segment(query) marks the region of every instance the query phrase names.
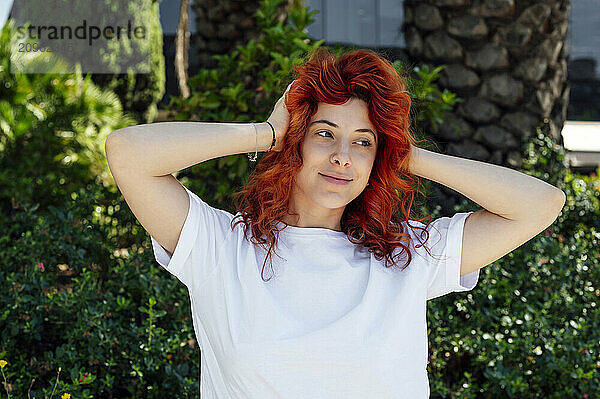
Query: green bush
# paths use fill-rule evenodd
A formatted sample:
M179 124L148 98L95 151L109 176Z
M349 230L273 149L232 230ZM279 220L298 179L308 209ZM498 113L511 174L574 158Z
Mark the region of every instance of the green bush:
M119 98L126 112L131 112L138 123L151 123L155 118L158 112L158 104L164 95L166 78L165 73L165 61L163 53L163 34L159 14L159 6L160 0L152 0L151 4L146 0L128 0L127 2L117 1L112 1L110 6L117 7L125 4L128 9L126 13L135 17L136 21L143 21L148 24L150 39L148 43L149 47L141 50L144 54L148 54L150 69L149 73L92 74L92 80L101 87L113 91ZM107 49L110 54L106 65L113 70L117 69L116 60L121 60L129 54L129 43L111 41L111 48Z
M600 238L598 198L600 180L597 175L589 177L571 173L564 165L564 150L542 131L547 127L541 126L526 147L521 172L535 176L561 188L567 196L567 202L557 220L543 232L507 255L480 270L480 281L471 293L445 296L428 303L428 315L430 354L428 369L431 384L432 398L449 397L472 398L531 398L598 397L600 393L600 363L598 359L598 343L600 339L600 321L597 315L600 274ZM456 212L472 211L472 203L455 207Z
M135 119L128 115L124 116L118 97L110 91L100 89L91 82L89 74L84 78L78 69L75 74L10 74L11 53L17 53L17 46L11 47L10 37L15 34L14 22L10 20L2 30L0 37L0 209L0 222L7 223L7 217L13 214L14 208L31 206L36 202L43 210L52 205L59 207L70 200L70 193L93 182L107 186L114 183L108 170L104 148L105 139L112 131L135 123ZM42 62L46 56L36 52L27 62L35 63Z
M496 262L482 269L479 283L472 293L441 298L430 303L428 309L428 324L432 330L430 334L430 364L428 369L432 383L432 397L491 398L504 397L523 398L538 397L553 398L576 397L596 397L600 392L598 353L599 327L597 303L600 292L596 285L600 277L599 230L583 227L575 236L561 237L560 233L546 231Z
M76 198L62 209L52 207L46 213L35 207L17 212L12 224L4 226L0 238L0 258L4 261L0 273L0 284L4 294L0 299L0 358L8 362L2 371L13 388L12 397L26 397L26 393L35 378L30 394L34 397L48 396L55 387L60 392L68 392L74 397L157 397L169 394L179 397L186 391L195 396L198 389L197 370L190 367L197 354L187 289L176 280L167 277L156 262L150 249L136 246L121 250L105 237L110 236L117 220L114 203L126 209L122 200L109 195L99 184L89 190L81 189ZM60 366L63 374L57 375Z
M114 185L101 184L107 165L99 172L92 167L91 149L104 144L104 123L109 131L125 126L117 105L96 93L78 97L75 93L87 93L92 84L78 77L14 76L6 74L6 42L2 39L0 59L3 63L0 108L3 150L0 180L5 208L0 224L0 288L4 294L0 299L0 367L14 397L48 397L68 392L74 397L197 397L200 360L191 318L187 288L155 262L149 238ZM527 148L523 170L560 187L567 195L567 204L556 222L550 228L506 256L481 270L480 282L472 292L447 296L428 302L430 356L428 368L432 397L488 398L505 397L599 397L600 387L597 343L600 339L598 313L599 282L598 176L586 177L565 171L560 149L539 130ZM264 24L265 38L238 50L238 54L214 70L200 72L192 97L173 103L182 121L193 114L203 120L234 121L264 120L289 79L289 63L306 50L302 31L310 19L303 10L289 15L296 28L282 25L270 17L270 7L278 2L266 2L256 15ZM181 180L215 207L233 210L224 200L249 172L246 156L223 157L191 168ZM434 118L457 100L451 95L438 92L433 83L438 69L417 68L413 88L422 121ZM61 166L51 162L72 146L72 153L91 161ZM259 78L238 88L229 74L242 76L253 71ZM64 129L77 133L69 141L56 135ZM74 120L87 121L89 125L72 126ZM470 209L474 204L465 204L455 211ZM210 185L189 184L198 181L211 181ZM295 53L287 62L281 55ZM46 167L36 171L35 161ZM439 209L427 212L437 218Z

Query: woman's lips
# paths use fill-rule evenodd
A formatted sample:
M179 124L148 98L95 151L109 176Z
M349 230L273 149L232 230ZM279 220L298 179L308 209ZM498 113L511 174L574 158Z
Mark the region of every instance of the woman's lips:
M346 184L350 183L352 181L342 180L341 180L324 175L319 173L321 177L322 177L327 181L333 184L343 185Z

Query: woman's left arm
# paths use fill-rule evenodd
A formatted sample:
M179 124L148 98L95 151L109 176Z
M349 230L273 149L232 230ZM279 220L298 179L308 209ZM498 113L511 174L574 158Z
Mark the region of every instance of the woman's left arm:
M461 265L461 276L472 272L493 262L534 237L554 222L565 204L566 196L561 190L539 179L505 167L479 161L437 153L413 146L411 146L409 166L411 173L429 179L453 189L469 198L484 208L468 216L465 222L463 233Z

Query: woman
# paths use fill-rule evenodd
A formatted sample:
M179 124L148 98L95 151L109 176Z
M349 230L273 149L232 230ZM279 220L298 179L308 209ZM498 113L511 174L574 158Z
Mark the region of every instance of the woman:
M416 147L409 130L410 99L403 80L389 63L370 50L354 50L336 58L321 47L304 63L265 123L166 122L130 127L113 133L105 145L112 174L136 217L150 234L156 261L188 287L196 336L201 349L201 398L428 398L426 301L449 293L472 290L478 281L480 269L518 247L553 223L565 201L561 190L533 177L499 166L432 152ZM253 172L247 185L236 197L237 215L210 206L169 174L206 160L250 151L267 151ZM426 224L409 218L414 188L410 180L414 175L430 179L454 189L481 205L485 209L442 217ZM266 280L262 277L268 257L272 276Z

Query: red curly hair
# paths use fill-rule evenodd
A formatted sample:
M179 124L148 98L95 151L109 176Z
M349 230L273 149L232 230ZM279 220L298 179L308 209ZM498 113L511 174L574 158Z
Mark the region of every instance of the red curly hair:
M337 59L324 47L318 47L304 64L293 68L298 75L286 95L285 104L290 116L289 126L284 139L282 152L265 152L252 172L245 187L233 194L235 207L243 220L232 221L232 228L239 223L244 223L244 234L247 240L247 228L251 226L253 243L262 245L268 253L261 274L274 246L279 237L279 231L273 226L287 214L293 183L293 178L302 166L301 147L311 117L316 113L319 102L331 104L342 104L354 97L363 100L368 106L368 116L380 138L369 184L358 197L346 205L340 222L342 230L352 243L363 245L380 260L385 256L387 268L389 262L396 264L392 256L395 247L401 247L408 255L408 260L402 270L410 264L412 257L407 245L411 239L400 222L409 220L411 206L416 192L412 182L419 179L409 171L410 145L417 143L410 131L409 115L411 100L406 90L405 79L399 75L392 64L372 50L364 49L352 50L341 55ZM423 229L429 238L427 227L431 221L430 215L415 221L429 220ZM398 204L402 214L397 214Z

